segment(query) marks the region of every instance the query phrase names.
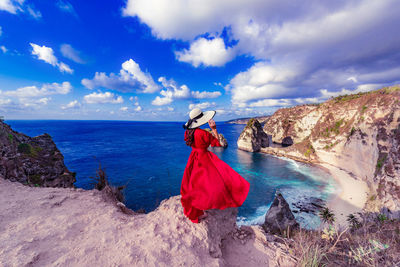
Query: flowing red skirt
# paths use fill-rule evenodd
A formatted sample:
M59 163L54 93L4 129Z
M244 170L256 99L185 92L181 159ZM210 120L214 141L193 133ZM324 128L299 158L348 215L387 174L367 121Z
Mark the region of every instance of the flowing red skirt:
M185 169L181 186L181 201L185 214L193 223L199 223L198 217L202 215L204 210L213 209L223 209L231 207L238 207L242 205L248 195L250 184L227 164L221 160L213 153L204 148L193 148L189 158Z

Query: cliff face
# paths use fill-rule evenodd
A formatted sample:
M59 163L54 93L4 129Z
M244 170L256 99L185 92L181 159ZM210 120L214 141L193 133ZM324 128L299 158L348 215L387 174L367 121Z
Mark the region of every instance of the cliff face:
M235 119L227 121L226 122L226 123L231 124L247 124L250 119L253 119L251 118L237 118L239 119ZM263 124L268 120L270 116L260 116L258 117L254 117L262 124Z
M257 119L250 119L240 136L237 142L238 148L247 151L252 152L256 152L260 151L261 148L264 148L269 146L269 141L268 137L263 130L261 125Z
M12 181L17 181L22 183L36 186L53 187L73 187L73 183L76 181L74 173L70 172L64 164L64 157L57 148L50 135L45 134L35 137L30 137L12 130L10 126L0 121L0 178L8 179Z
M384 207L400 214L400 86L393 86L370 92L337 97L319 105L306 105L282 109L275 112L264 126L264 131L271 136L274 142L281 142L284 137L291 136L295 145L285 148L271 148L261 149L262 152L289 157L299 160L310 162L331 164L350 173L355 177L366 181L371 188L370 201L377 200L369 208L378 210Z

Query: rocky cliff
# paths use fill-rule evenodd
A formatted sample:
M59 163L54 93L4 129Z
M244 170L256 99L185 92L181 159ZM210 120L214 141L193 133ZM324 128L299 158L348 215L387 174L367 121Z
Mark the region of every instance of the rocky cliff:
M227 121L225 122L228 124L247 124L250 119L254 119L252 118L237 118L239 119L235 119ZM268 120L270 116L257 116L259 117L254 117L262 124L263 124Z
M268 137L264 131L263 130L261 125L257 119L252 119L250 120L249 120L246 126L240 136L237 142L238 148L247 151L252 152L256 152L260 151L261 148L264 148L269 146L269 141Z
M222 147L226 148L228 147L228 143L226 139L223 134L219 133L218 135L218 139ZM204 130L208 131L210 133L215 137L216 137L210 128L205 128Z
M12 130L10 126L0 120L0 178L8 179L12 181L17 181L28 185L50 187L73 187L73 183L76 181L74 173L70 172L64 164L64 157L57 148L50 135L46 134L34 137L30 137L24 134Z
M285 147L274 147L262 148L261 152L287 157L308 162L330 164L346 171L356 178L367 182L371 190L369 198L368 209L376 211L387 208L399 216L400 208L400 86L392 86L369 92L336 97L318 105L304 105L291 108L280 109L273 114L264 126L264 132L271 136L274 142L281 143L285 137L290 136L294 142L293 146Z

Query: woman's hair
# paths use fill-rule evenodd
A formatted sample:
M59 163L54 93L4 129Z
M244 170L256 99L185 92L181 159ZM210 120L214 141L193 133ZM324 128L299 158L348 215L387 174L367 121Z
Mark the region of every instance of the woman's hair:
M185 136L184 140L185 140L187 146L191 146L194 142L194 133L196 129L196 128L194 129L187 129L185 132Z

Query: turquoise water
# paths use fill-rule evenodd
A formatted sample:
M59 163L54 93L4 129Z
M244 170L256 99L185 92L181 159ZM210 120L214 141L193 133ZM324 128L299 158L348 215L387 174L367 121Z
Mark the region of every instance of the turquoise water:
M179 194L182 175L191 149L184 144L183 137L184 131L181 123L171 122L139 122L117 121L6 121L14 130L19 131L31 136L35 136L46 132L50 134L65 158L65 164L72 171L77 172L77 179L76 186L87 189L93 188L91 176L95 176L99 163L104 167L111 183L115 185L126 185L125 194L127 206L135 210L143 208L148 212L154 210L163 199ZM313 196L327 200L335 191L336 185L329 175L319 168L290 160L283 159L259 153L251 153L243 151L237 149L236 141L245 125L237 125L217 123L218 131L224 134L229 144L228 149L218 148L211 148L213 152L249 181L251 185L248 197L239 211L239 224L255 224L263 222L264 216L274 197L275 192L279 190L290 204L305 197ZM314 227L319 224L319 219L315 216L300 213L295 215L302 225L308 227Z

